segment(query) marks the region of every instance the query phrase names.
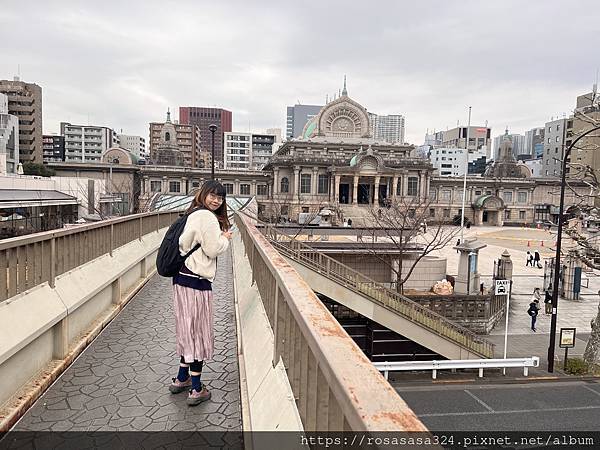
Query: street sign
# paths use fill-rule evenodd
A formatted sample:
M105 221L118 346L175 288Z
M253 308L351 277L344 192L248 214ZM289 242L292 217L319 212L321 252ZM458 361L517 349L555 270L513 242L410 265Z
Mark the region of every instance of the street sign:
M575 342L576 328L560 328L560 335L559 348L572 348L575 346Z
M507 295L509 294L510 286L510 280L496 280L495 287L496 296L497 295Z

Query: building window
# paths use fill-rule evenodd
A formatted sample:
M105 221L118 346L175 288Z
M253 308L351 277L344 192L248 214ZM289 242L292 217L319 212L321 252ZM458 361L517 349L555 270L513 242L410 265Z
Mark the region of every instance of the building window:
M508 220L511 218L511 211L507 209L506 211L505 209L505 219Z
M505 203L511 203L513 198L513 192L511 191L507 191L503 192L503 199Z
M150 181L150 191L153 192L161 192L162 188L162 182L158 180L154 180Z
M309 213L309 207L302 207L302 213Z
M280 184L280 192L283 193L288 193L289 191L289 179L286 177L285 177L281 179Z
M526 211L519 211L519 219L521 220L525 220L526 216Z
M402 187L401 182L402 181L398 182L396 190L396 194L397 196L401 196L402 191Z
M225 188L226 194L229 195L233 195L233 189L234 185L231 183L223 183L223 185Z
M281 208L281 215L283 216L287 216L289 211L289 209L288 205L282 205Z
M521 203L526 203L527 201L527 192L518 192L518 202Z
M180 182L178 181L170 181L169 184L169 192L179 193L180 191Z
M480 190L476 190L475 193L476 196L480 196L482 193L482 191Z
M429 197L431 201L435 201L437 198L437 191L435 189L431 189L429 193Z
M309 194L311 191L311 175L309 174L301 174L300 179L300 193L303 194Z
M434 218L435 216L435 210L434 208L430 208L429 211L429 216L430 218Z
M444 209L443 210L443 217L445 218L449 218L450 216L450 209L446 208Z
M408 188L407 195L410 196L417 196L418 194L418 178L416 177L408 177Z
M165 141L170 141L170 134L171 133L167 132L165 134Z
M451 190L442 190L441 194L441 199L444 201L451 201Z
M240 195L250 195L250 184L240 184Z
M318 175L318 194L324 194L328 193L328 176L325 174L320 174L322 175Z
M264 196L268 195L268 192L267 185L264 185L260 184L262 185L257 185L257 195L260 196Z
M414 218L416 214L416 210L414 209L409 209L408 212L408 217L410 218Z

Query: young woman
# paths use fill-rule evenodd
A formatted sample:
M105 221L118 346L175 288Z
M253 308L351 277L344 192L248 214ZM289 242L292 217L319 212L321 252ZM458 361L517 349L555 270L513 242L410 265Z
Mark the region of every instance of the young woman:
M226 194L225 188L218 182L212 180L204 183L195 196L188 211L189 216L179 240L179 248L182 255L188 252L198 244L201 246L187 258L183 267L173 279L173 292L176 323L176 346L180 361L179 371L169 387L170 392L176 394L189 389L187 404L193 406L210 399L211 394L200 380L201 373L204 360L212 358L214 350L213 305L212 284L216 271L217 256L226 251L231 238L230 225L227 217Z

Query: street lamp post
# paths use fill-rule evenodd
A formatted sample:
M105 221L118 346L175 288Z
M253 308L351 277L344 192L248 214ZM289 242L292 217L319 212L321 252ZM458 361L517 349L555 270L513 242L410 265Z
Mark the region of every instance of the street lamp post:
M600 130L600 126L595 126L576 138L569 146L565 152L562 162L561 185L559 211L558 225L555 257L554 264L554 274L552 300L552 310L550 334L550 339L548 351L548 372L552 373L554 369L555 338L557 323L557 312L560 272L560 256L561 250L565 191L566 179L566 170L567 160L573 148L578 141L593 131Z
M211 179L214 180L215 178L215 133L218 127L214 124L209 125L209 127L211 134Z

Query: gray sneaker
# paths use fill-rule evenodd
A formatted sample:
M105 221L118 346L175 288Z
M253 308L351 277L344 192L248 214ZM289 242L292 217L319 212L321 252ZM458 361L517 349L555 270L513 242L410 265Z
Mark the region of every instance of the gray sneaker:
M188 406L195 406L201 403L210 399L212 395L203 383L199 392L194 389L190 389L187 401Z
M187 379L187 380L183 382L182 382L177 378L172 378L172 383L169 387L169 391L173 394L177 394L185 391L189 389L192 385L191 377L189 375Z

